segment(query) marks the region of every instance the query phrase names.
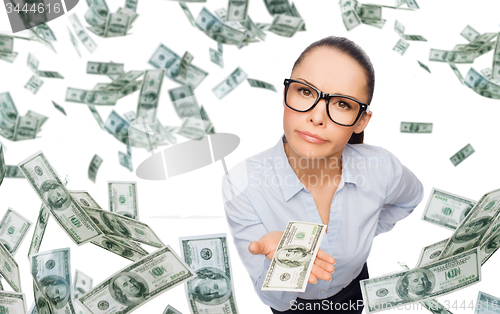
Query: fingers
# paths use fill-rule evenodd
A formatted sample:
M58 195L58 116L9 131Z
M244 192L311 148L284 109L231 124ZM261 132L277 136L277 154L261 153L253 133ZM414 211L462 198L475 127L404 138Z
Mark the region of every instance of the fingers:
M308 280L309 283L316 284L317 282L317 278L311 271L311 273Z
M314 263L321 268L330 273L333 273L335 269L335 267L331 264L319 259L315 259L315 261Z
M264 246L258 241L252 241L248 247L249 252L254 255L264 254L263 253L263 248Z
M332 278L332 274L329 272L320 267L315 263L312 268L311 273L312 274L318 278L316 279L321 279L326 281L330 281Z
M325 261L326 262L331 264L335 264L335 259L330 255L323 250L319 248L316 258L317 260L318 258Z

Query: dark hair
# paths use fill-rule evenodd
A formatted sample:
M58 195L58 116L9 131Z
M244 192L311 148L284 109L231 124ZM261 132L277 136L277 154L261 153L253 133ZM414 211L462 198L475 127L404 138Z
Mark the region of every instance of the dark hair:
M321 47L327 47L338 51L344 53L354 59L364 70L367 81L366 88L366 92L368 96L367 104L370 105L373 96L375 79L374 70L373 66L367 54L362 48L352 41L344 37L329 36L312 43L303 51L293 65L292 72L295 68L304 58L307 54L316 48ZM354 132L348 142L350 144L354 144L363 143L364 135L364 131L357 134Z

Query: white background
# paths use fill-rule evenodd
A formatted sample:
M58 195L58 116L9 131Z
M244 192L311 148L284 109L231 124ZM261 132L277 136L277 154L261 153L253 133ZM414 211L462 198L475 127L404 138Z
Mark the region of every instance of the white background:
M49 117L37 139L17 142L0 139L6 148L5 159L7 164L15 165L41 149L62 178L69 174L69 190L86 190L107 209L107 180L138 180L140 220L150 225L164 242L180 253L178 237L228 232L221 195L221 178L224 172L220 162L166 181L144 181L118 163L118 151L126 152L126 147L100 128L85 105L63 101L67 87L90 89L98 82L110 82L110 78L85 74L87 61L125 63L125 71L151 69L147 61L161 42L182 57L187 49L194 57L193 64L210 73L195 90L198 102L204 106L217 131L237 134L241 140L239 147L225 159L229 168L244 159L275 145L282 133L282 81L289 76L293 63L303 49L314 41L330 35L345 36L359 44L371 58L376 72L375 92L372 103L373 117L365 132L365 143L384 147L393 153L424 183L425 198L409 217L397 223L393 230L375 238L368 264L370 277L401 270L397 261L403 261L413 268L422 247L449 237L452 231L422 221L421 216L433 186L477 201L484 193L499 188L498 133L499 101L481 97L459 82L447 64L428 61L430 48L450 50L458 43L467 43L460 33L468 23L480 33L499 31L500 2L493 0L443 0L439 1L419 0L420 10L414 11L383 9L383 18L388 19L382 30L363 24L348 32L342 22L337 0L295 0L296 5L306 24L307 31L298 33L290 39L267 32L267 40L241 48L224 45L224 69L210 62L208 48L218 49L216 43L190 24L175 1L141 0L138 5L139 16L128 36L106 39L90 34L99 47L92 55L79 42L82 58L78 56L70 41L67 26L71 28L67 14L49 23L57 38L56 54L39 43L15 39L14 48L19 54L13 64L0 60L0 92L9 91L21 116L32 110ZM52 218L40 251L71 247L71 266L91 276L97 284L128 264L127 260L90 244L77 247ZM25 179L5 179L0 188L0 215L11 207L35 223L41 202ZM230 238L229 242L236 300L240 313L270 313L269 308L260 301ZM444 304L469 305L476 300L479 290L497 296L500 274L497 267L500 257L494 255L482 269L482 282L438 299ZM279 92L253 88L246 81L220 101L210 90L239 66L252 78L272 83ZM182 285L176 287L138 309L136 313L161 313L168 303L184 313L190 313ZM33 95L23 87L33 74L26 64L29 51L40 60L39 70L60 71L65 80L42 78L45 82L37 94ZM21 272L22 288L27 297L27 308L31 306L33 298L27 253L34 229L33 225L16 256ZM158 116L163 124L179 126L181 122L172 106L167 90L180 85L166 78L163 83ZM392 50L399 38L393 29L396 18L406 26L406 34L423 35L429 42L412 42L403 57ZM113 109L121 114L136 109L139 92L118 101L115 107L98 107L104 121ZM404 134L399 131L401 121L434 123L432 134ZM254 22L270 23L272 19L261 0L252 0L248 12ZM449 158L469 142L476 152L455 168ZM210 0L204 4L187 3L195 18L204 5L211 11L227 6L227 1ZM95 153L104 159L95 184L87 178L88 166ZM491 66L493 51L476 59L472 66L478 70ZM135 167L151 154L143 150L133 148L133 163ZM11 32L4 7L0 11L0 30ZM74 10L83 24L87 4L81 0ZM125 1L107 0L110 11L115 12ZM53 107L52 100L65 107L67 118ZM417 60L429 65L432 75L419 67ZM458 64L463 76L471 66ZM472 313L472 309L452 309L452 312ZM380 4L393 5L393 0L378 0ZM177 135L179 142L188 140Z

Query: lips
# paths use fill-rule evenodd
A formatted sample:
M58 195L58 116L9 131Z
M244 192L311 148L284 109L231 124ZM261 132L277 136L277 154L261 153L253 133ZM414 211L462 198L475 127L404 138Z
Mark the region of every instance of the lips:
M320 140L325 141L326 141L326 140L319 136L320 135L309 133L311 132L303 131L298 131L298 132L306 135L310 137L313 137Z

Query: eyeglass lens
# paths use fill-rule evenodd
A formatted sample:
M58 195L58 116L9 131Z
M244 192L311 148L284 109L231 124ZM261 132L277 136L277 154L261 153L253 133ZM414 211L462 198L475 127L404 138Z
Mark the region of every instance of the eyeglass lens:
M338 123L348 125L354 123L361 107L357 102L347 98L335 96L337 97L331 97L328 103L328 109L332 120ZM286 96L286 103L291 107L297 110L302 111L308 110L314 103L318 97L317 91L304 84L296 82L290 82Z

